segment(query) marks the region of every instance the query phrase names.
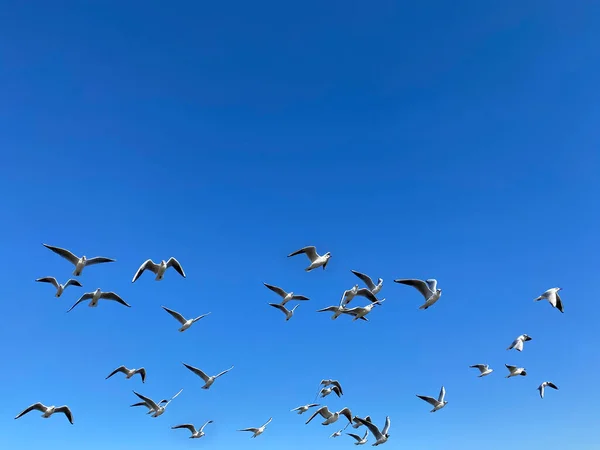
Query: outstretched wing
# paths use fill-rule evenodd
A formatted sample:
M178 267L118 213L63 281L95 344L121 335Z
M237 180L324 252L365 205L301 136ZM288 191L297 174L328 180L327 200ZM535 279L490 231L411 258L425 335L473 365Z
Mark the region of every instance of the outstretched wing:
M444 386L442 386L438 397L438 401L439 403L443 403L446 392Z
M358 422L365 426L373 435L376 439L376 440L380 440L383 436L383 435L375 425L369 421L357 417L356 420Z
M44 246L62 257L66 259L73 264L76 265L79 260L79 258L71 252L65 249L45 244L43 244Z
M336 312L338 311L340 307L338 306L328 306L328 307L315 311L318 312Z
M141 275L146 269L150 270L154 273L157 273L159 266L159 265L154 263L151 259L148 259L139 267L134 276L132 280L133 284Z
M438 401L432 397L426 396L417 395L417 397L429 403L433 406L436 406L438 403Z
M67 407L69 406L60 406L55 409L55 412L65 414L65 415L71 424L73 424L73 418L71 410Z
M355 434L351 433L345 433L348 435L352 437L357 441L361 441L362 439L361 437Z
M155 411L159 409L159 406L151 399L150 398L136 392L137 391L132 391L135 395L139 397L147 406Z
M269 304L269 305L280 310L281 311L285 314L287 315L289 312L286 307L280 304L270 303Z
M388 433L390 426L390 417L388 416L387 415L384 427L382 431L383 436L384 435L388 434Z
M394 282L414 287L421 293L426 300L430 298L433 293L430 290L428 284L424 281L416 279L395 279Z
M96 265L96 264L113 262L117 261L114 259L103 257L95 257L86 260L86 266Z
M283 298L285 298L287 294L287 292L281 288L276 286L265 283L263 283L267 288L281 296Z
M205 373L201 370L197 368L192 366L185 363L182 363L184 366L194 373L199 376L206 382L211 378Z
M137 369L133 372L135 373L139 373L141 377L142 382L145 383L146 373L146 371L144 367Z
M175 311L170 309L163 306L160 306L179 322L183 325L184 324L186 323L186 320L182 315Z
M33 410L37 410L43 412L45 412L46 408L42 403L38 402L36 403L31 405L18 414L15 418L16 419L17 419L28 413Z
M128 372L127 371L127 368L123 365L121 366L120 366L110 373L105 379L108 379L114 375L119 372L124 373Z
M182 267L178 260L173 257L170 257L166 264L167 267L173 267L182 277L186 278L186 276Z
M546 384L547 386L556 390L560 389L553 383L551 382L546 382Z
M314 262L318 257L317 251L315 246L308 246L303 248L289 254L288 257L290 257L303 253L305 253L311 262Z
M196 431L195 427L191 424L183 424L179 425L171 427L171 429L188 429L192 434L196 433Z
M231 367L221 372L214 377L215 379L227 373L234 368L233 364Z
M67 312L68 313L80 303L93 297L93 293L84 293L79 299Z
M55 288L59 289L59 285L57 281L54 277L44 277L34 280L37 282L45 282L50 283L55 286Z
M369 301L373 302L377 302L379 301L375 296L369 289L365 288L361 288L360 290L359 288L356 295L366 297Z
M102 292L100 298L114 301L127 307L131 306L123 300L120 296L113 292Z
M323 418L327 419L332 416L332 414L329 410L327 406L322 406L313 413L313 415L304 423L306 424L310 423L313 419L315 417L320 414Z
M79 287L82 287L81 283L78 281L73 279L69 279L65 284L64 286L65 288L71 285Z
M201 426L200 431L204 431L202 430L209 424L213 423L213 420L209 420L206 422Z
M376 286L373 282L371 278L365 274L352 270L350 271L365 283L365 285L370 289L368 290L372 290L377 287Z

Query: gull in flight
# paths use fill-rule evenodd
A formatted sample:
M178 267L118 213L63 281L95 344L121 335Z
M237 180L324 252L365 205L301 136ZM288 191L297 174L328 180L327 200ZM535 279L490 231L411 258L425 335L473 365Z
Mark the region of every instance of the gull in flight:
M133 284L141 275L145 270L149 270L156 274L155 280L158 281L162 280L166 271L169 267L173 267L182 277L187 278L180 263L174 257L170 257L168 261L162 260L159 264L155 263L150 259L146 260L139 268L132 279Z
M314 399L318 398L319 394L322 394L322 397L325 397L333 392L339 397L344 394L341 385L338 380L327 379L323 379L319 384L319 389Z
M426 396L417 395L419 398L429 403L435 407L429 412L435 412L443 408L448 402L444 400L446 392L444 386L442 386L437 401L435 398Z
M442 290L437 288L437 280L433 279L429 279L425 281L420 280L416 279L395 279L394 282L411 286L417 289L423 296L426 300L424 304L419 307L419 309L426 310L431 306L438 301L442 294Z
M97 307L100 299L112 300L125 306L130 308L130 305L126 302L114 292L104 292L97 288L96 291L83 294L80 298L67 312L69 312L74 308L80 303L89 299L92 299L88 305L90 307Z
M282 306L288 302L292 300L307 301L310 299L302 295L297 295L292 292L285 292L282 288L265 283L263 283L267 288L276 293L284 299L281 303Z
M381 299L367 305L363 307L357 307L346 309L341 313L352 315L354 315L353 321L360 319L366 319L366 315L370 313L373 308L377 305L380 305L386 299Z
M152 417L157 417L161 415L165 412L166 408L170 402L180 394L183 390L182 388L178 393L173 396L170 400L166 401L162 401L158 404L153 401L153 400L134 391L132 392L141 399L146 405L150 409L150 413L152 413ZM138 404L134 404L133 406L138 406Z
M377 285L374 283L370 277L364 274L354 270L351 270L352 273L362 280L371 292L375 295L382 289L383 283L383 279L379 277Z
M330 319L335 320L347 310L344 306L340 305L336 306L334 305L333 305L316 311L319 312L332 312L334 313ZM360 319L365 320L369 320L363 317Z
M205 384L201 389L209 389L216 379L220 377L228 372L233 369L234 366L231 366L229 369L225 370L214 376L210 376L206 375L203 371L199 369L184 363L182 363L184 366L204 380Z
M542 295L533 300L537 301L546 299L553 307L557 309L562 313L564 312L562 301L558 293L563 288L557 287L546 290Z
M340 394L343 395L343 391L341 385L338 380L328 379L324 379L320 382L320 386L336 386L339 390Z
M289 310L284 306L281 304L269 303L269 305L280 310L281 311L286 315L286 321L289 321L294 314L294 312L299 305L300 304L295 305L291 310Z
M376 441L372 446L377 446L385 443L389 438L390 419L387 415L383 429L380 431L374 424L370 422L357 417L356 419L369 429L374 437L375 437Z
M26 414L34 410L39 411L43 413L41 417L48 418L55 413L64 413L67 418L72 425L73 423L73 419L71 411L68 406L58 406L60 407L52 406L46 406L39 402L34 404L33 404L24 410L15 417L15 420Z
M505 364L506 368L509 370L509 374L505 377L508 378L516 376L525 376L527 375L526 370L525 368L518 368L520 367Z
M293 409L289 412L292 412L297 411L297 414L302 414L307 411L311 408L314 407L319 406L319 404L313 403L311 404L304 405Z
M355 445L363 445L367 443L367 438L369 434L369 430L367 429L363 437L362 438L359 436L355 434L351 433L346 433L350 436L354 438L357 442L355 442Z
M105 379L107 379L119 372L125 374L127 380L133 377L134 375L139 373L142 381L144 384L146 376L146 372L145 368L131 369L126 368L123 364L121 366L117 368L106 377Z
M252 437L253 438L255 438L260 435L264 432L267 425L272 421L272 416L265 424L258 428L249 428L238 430L239 431L248 431L254 433Z
M130 405L130 407L144 406L148 408L148 410L147 414L151 414L154 412L156 412L145 402L140 402ZM164 399L158 403L159 406L169 402L168 400Z
M312 419L318 415L321 415L325 420L321 425L328 425L334 423L338 420L340 416L344 416L348 419L349 423L352 423L352 415L350 409L346 407L339 411L334 413L330 412L327 406L322 406L307 420L306 424L310 423Z
M43 282L50 283L57 289L55 297L59 298L67 287L71 285L75 286L82 287L79 281L73 279L69 279L64 285L57 282L56 278L52 277L42 277L44 278L39 278L34 281L39 282Z
M480 371L480 375L477 376L479 377L483 377L493 372L493 369L489 368L489 364L475 364L477 365L472 365L468 367L471 368L476 368Z
M214 422L210 420L206 422L205 422L199 430L195 430L197 429L191 424L183 424L171 427L171 429L180 429L184 428L189 430L191 432L191 436L188 438L200 438L206 435L203 431L203 429L209 424Z
M309 259L311 263L305 270L305 271L309 272L316 268L321 267L325 268L331 256L330 251L321 256L317 252L315 246L308 246L301 249L291 253L287 256L290 257L304 253Z
M325 387L320 390L319 394L321 394L321 398L323 398L329 395L333 392L339 397L342 395L341 390L338 386L331 386L329 387Z
M358 284L357 284L349 290L345 290L341 298L340 305L345 306L350 303L355 296L362 296L366 298L372 302L376 302L379 300L375 296L369 289L365 288L359 288Z
M357 429L362 426L362 423L356 419L358 419L358 417L356 415L353 419L353 420L355 423L351 426L355 429ZM371 422L371 418L370 416L366 416L363 420L369 422Z
M183 332L192 326L192 324L210 314L210 312L191 319L187 319L179 313L164 306L160 306L173 317L183 326L177 331Z
M540 396L543 400L544 397L545 387L549 387L556 390L560 389L553 383L548 381L547 381L545 381L536 389L539 390Z
M524 342L532 340L532 338L526 334L521 334L523 335L518 336L507 349L508 350L513 349L513 348L520 352L523 350Z
M74 265L75 265L75 269L73 273L74 276L80 276L82 271L84 267L102 263L114 262L117 260L104 257L96 257L87 259L86 256L78 257L69 251L65 249L45 244L42 244L47 248L66 259Z
M344 430L345 429L340 429L342 430L339 430L330 435L330 438L335 438L341 436L341 435Z

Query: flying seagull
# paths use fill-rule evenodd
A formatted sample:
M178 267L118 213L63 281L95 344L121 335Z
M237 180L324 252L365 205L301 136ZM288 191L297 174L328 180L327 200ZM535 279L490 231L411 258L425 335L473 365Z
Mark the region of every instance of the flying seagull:
M24 410L15 417L15 419L18 419L24 415L34 410L42 412L42 418L48 418L55 413L64 413L67 418L72 425L73 423L73 419L71 411L68 406L58 406L60 407L52 406L46 406L39 402L34 404L33 404Z
M341 435L345 428L340 430L339 430L335 432L330 435L330 438L335 438L341 436Z
M146 402L140 402L130 405L130 407L144 406L148 408L148 410L147 414L151 414L155 412ZM159 406L169 402L169 400L163 399L158 404Z
M292 292L285 292L282 288L265 283L263 283L267 288L276 293L284 299L281 303L282 306L288 302L292 300L307 301L310 299L302 295L297 295Z
M508 378L516 376L525 376L527 375L526 370L525 368L518 368L520 367L505 364L506 368L509 370L509 374L505 377Z
M57 282L56 278L52 277L42 277L44 278L39 278L34 281L39 282L43 282L50 283L57 289L55 297L59 298L67 287L71 285L75 286L82 287L79 281L73 279L69 279L64 285Z
M362 426L362 423L356 419L358 419L358 417L356 415L353 419L353 420L355 423L351 426L355 429L357 429ZM371 422L371 418L370 416L367 416L363 419L366 420L364 421Z
M385 443L389 438L390 419L388 415L383 428L381 431L372 423L363 419L357 417L356 419L369 429L372 434L375 437L376 441L372 446L377 446Z
M371 292L375 295L382 289L383 282L383 278L379 278L378 281L377 285L374 283L370 277L364 274L354 270L351 270L352 273L362 280Z
M187 319L179 313L164 306L160 306L173 317L183 326L177 331L183 332L192 326L192 324L210 314L210 312L191 319Z
M435 412L443 408L448 402L444 400L446 392L444 386L442 386L439 394L438 399L436 399L432 397L417 395L419 398L429 403L435 407L429 412Z
M363 437L362 438L359 436L355 434L351 433L347 433L348 435L352 437L356 440L355 445L363 445L367 443L367 438L369 434L369 430L367 429Z
M320 390L319 394L321 394L321 398L323 398L329 395L333 392L339 397L341 397L342 393L339 387L334 385L335 386L325 387Z
M442 294L442 290L437 288L437 280L433 279L429 279L425 281L420 280L416 279L395 279L394 282L411 286L417 289L423 296L426 300L424 304L419 307L419 309L426 310L431 306L438 301Z
M336 319L345 312L348 311L344 306L339 305L337 306L333 305L316 311L319 312L331 312L335 313L331 316L332 321ZM361 317L361 319L367 321L366 317Z
M74 276L80 276L82 271L85 266L89 266L101 263L115 262L117 260L113 259L104 257L96 257L87 259L86 256L78 257L72 253L68 250L61 248L44 244L43 245L47 248L66 259L74 265L75 265L75 269L73 273Z
M343 307L350 303L355 296L362 296L366 298L372 302L376 302L379 300L375 296L369 289L365 288L359 288L358 284L349 289L343 292L340 303Z
M171 399L165 402L161 400L160 404L155 403L153 400L134 391L132 392L141 399L146 405L150 410L152 417L157 417L161 415L165 412L166 408L170 402L180 394L183 390L182 388L178 393L174 395ZM130 406L138 406L136 404Z
M340 416L344 416L348 419L349 423L352 423L352 415L350 409L346 407L339 411L334 413L330 412L327 406L322 406L307 420L306 424L310 423L315 416L320 415L326 420L321 425L328 425L334 423L338 420Z
M258 428L249 428L238 430L239 431L248 431L254 433L252 437L253 438L255 438L260 435L264 432L267 425L272 421L272 416L265 424Z
M355 317L351 321L355 321L359 319L366 319L365 316L370 313L372 309L376 306L381 304L386 299L381 299L367 305L363 307L356 307L348 309L344 309L341 313L352 315Z
M324 379L320 382L319 386L333 386L337 387L338 390L340 395L343 395L343 392L342 387L338 380L328 379Z
M311 408L314 407L319 406L319 404L313 403L311 404L309 404L297 407L291 410L291 412L293 412L297 411L297 414L302 414L307 411Z
M184 428L189 430L191 432L191 436L188 438L200 438L204 436L205 434L202 430L209 424L214 422L210 420L206 422L205 422L199 430L195 430L197 429L191 424L183 424L171 427L171 429L180 429Z
M131 369L126 368L123 364L121 366L117 368L106 377L105 379L107 379L119 372L125 374L127 380L133 377L134 375L139 373L142 381L144 384L146 376L146 372L145 368Z
M545 387L549 387L553 389L558 390L559 388L553 383L548 381L544 381L537 389L539 390L540 396L543 400L544 397Z
M145 270L149 270L156 274L155 280L159 281L163 279L165 272L169 267L173 267L183 278L187 278L178 260L171 256L168 261L162 260L159 264L155 263L150 259L147 260L139 267L132 280L132 284L138 279Z
M526 334L521 334L523 335L518 336L507 349L508 350L513 349L513 348L520 352L524 349L523 348L524 342L532 340L532 338Z
M316 268L321 267L325 268L331 256L330 252L326 253L322 256L317 253L315 246L308 246L301 249L291 253L287 256L290 257L304 253L309 259L311 263L305 270L305 271L309 272Z
M233 369L234 366L231 366L229 369L225 370L214 376L209 376L201 370L197 368L184 363L182 363L184 366L204 380L205 384L201 389L209 389L216 379L220 377L228 372Z
M278 309L284 313L286 317L285 321L289 321L294 314L294 312L299 305L300 304L295 305L291 310L289 310L284 306L280 304L270 303L268 304L273 307Z
M70 312L74 308L80 303L87 300L92 299L88 305L90 307L97 307L100 299L112 300L127 307L131 306L126 302L114 292L104 292L99 288L97 288L96 291L83 294L80 298L67 312Z
M480 371L480 375L477 376L479 377L483 377L490 374L494 370L489 368L489 365L485 364L475 364L477 365L472 365L468 367L471 368L476 368Z
M553 307L557 309L562 313L564 312L562 301L558 293L563 288L557 287L546 290L542 295L533 300L537 301L546 299Z

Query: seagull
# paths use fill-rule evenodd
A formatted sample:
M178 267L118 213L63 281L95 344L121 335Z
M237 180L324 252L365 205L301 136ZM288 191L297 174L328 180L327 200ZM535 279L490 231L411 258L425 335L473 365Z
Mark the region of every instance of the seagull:
M202 430L209 424L214 422L210 420L206 422L205 422L199 430L195 430L197 429L191 424L184 424L171 427L171 429L178 429L185 428L189 430L192 434L189 438L200 438L204 436L205 434Z
M434 398L426 396L417 395L419 398L429 403L435 407L429 412L435 412L443 408L448 402L444 400L446 392L444 386L442 386L437 400Z
M190 328L192 324L210 314L210 312L189 320L184 318L182 315L175 311L165 307L166 306L161 306L162 308L183 325L178 331L183 332L189 328Z
M281 304L283 306L289 301L294 300L307 301L310 299L302 295L296 295L292 292L286 292L281 288L265 283L263 283L267 288L281 296L283 300Z
M506 368L508 369L510 373L505 377L508 378L516 376L525 376L527 375L526 370L525 368L519 368L515 366L505 364Z
M425 310L431 306L438 301L442 294L442 290L437 288L437 280L433 279L429 279L425 281L420 280L416 279L395 279L394 282L411 286L415 288L422 294L426 301L424 304L419 307L419 309Z
M362 426L362 423L356 419L358 419L358 417L356 415L353 419L353 420L355 423L351 426L355 429L357 429ZM370 416L366 416L364 419L365 421L370 422L371 422L371 420Z
M372 446L377 446L385 443L389 438L390 419L388 415L383 428L381 431L372 423L363 419L357 417L356 419L369 429L374 437L375 437L376 441Z
M59 298L67 287L71 285L75 286L82 287L79 281L73 279L69 279L64 285L57 282L56 278L52 277L42 277L44 278L39 278L34 281L39 282L45 282L50 283L55 286L57 290L55 296L57 298Z
M106 377L105 379L107 379L119 372L124 373L126 377L126 379L131 379L134 375L139 373L141 377L143 383L145 383L146 373L146 372L145 368L134 369L130 369L126 368L123 364L121 366L117 368Z
M344 394L342 394L340 388L337 387L339 386L333 386L331 387L325 387L320 390L319 394L321 394L321 398L323 398L329 395L333 392L339 397Z
M71 262L75 267L73 274L75 276L80 276L82 271L85 266L89 266L101 263L115 262L117 260L104 257L96 257L87 259L86 256L78 257L69 251L65 249L45 244L42 244L47 248L61 256Z
M144 406L148 408L148 410L147 414L152 414L150 413L156 412L145 402L140 402L130 405L130 407ZM164 399L158 403L159 406L169 402L168 400Z
M216 379L220 377L228 372L233 369L234 366L231 366L229 369L225 370L214 376L210 376L206 375L203 371L199 369L184 363L182 363L184 366L204 380L205 384L201 389L209 389Z
M335 320L347 310L345 307L340 305L338 306L333 305L316 311L319 312L332 312L334 313L330 319ZM369 320L364 317L361 317L362 320Z
M472 365L468 367L471 368L475 368L479 369L480 373L481 374L477 377L482 377L490 374L494 370L489 368L489 365L485 364L475 364L477 365Z
M15 417L15 419L18 419L24 415L34 410L40 411L43 413L42 416L44 418L48 418L55 413L64 413L67 418L72 425L73 423L73 419L71 411L68 406L58 406L60 407L52 406L46 406L39 402L34 404L33 404L24 410Z
M134 391L132 392L141 399L146 405L150 410L152 417L157 417L161 415L165 412L166 408L170 402L180 394L183 390L182 388L178 393L174 395L171 399L165 402L164 400L157 404L153 400ZM135 405L130 406L137 406L137 404L133 404Z
M380 305L386 299L381 299L367 305L363 307L357 307L346 309L341 312L350 315L354 315L353 321L364 318L366 319L365 316L370 313L373 308L377 305Z
M302 414L307 411L311 408L314 407L319 406L319 404L313 403L311 404L304 405L293 409L289 412L292 412L297 411L297 414Z
M335 432L331 435L330 434L330 438L335 438L341 436L341 435L344 430L345 429L340 429L342 430L339 430Z
M367 429L363 437L362 438L356 434L348 433L347 434L352 437L356 440L355 445L363 445L367 443L367 438L369 434L369 430Z
M556 390L560 389L553 383L548 381L544 381L537 389L538 389L540 393L540 397L543 399L544 397L545 387L549 387L554 389Z
M323 394L322 397L328 396L331 392L335 392L338 397L344 394L341 385L338 380L327 379L323 379L319 384L319 389L314 399L318 398L319 394ZM329 386L329 388L325 387Z
M520 352L523 350L523 346L525 341L529 341L533 339L532 338L526 334L521 334L523 335L518 336L507 349L508 350L513 349L513 348Z
M362 296L366 298L372 302L376 302L379 300L375 296L369 289L365 288L359 288L358 284L357 284L349 290L345 290L341 298L340 305L345 306L350 303L355 296Z
M315 246L308 246L287 255L290 257L303 253L308 257L311 263L304 271L310 272L314 269L322 266L324 270L331 256L330 251L321 256L317 252Z
M294 312L299 305L300 304L295 305L291 310L289 310L284 306L281 304L269 303L269 305L280 310L281 311L286 315L286 321L289 321L294 314Z
M383 278L378 278L378 282L376 286L369 276L368 276L364 274L357 271L351 270L351 272L363 281L371 292L375 295L382 289L383 282Z
M321 415L325 420L321 425L328 425L336 422L342 415L346 417L351 424L352 422L352 415L350 409L346 407L339 411L334 413L330 412L327 406L322 406L307 420L306 424L308 424L312 419L318 415Z
M96 291L83 294L80 298L67 312L69 312L74 308L80 303L86 300L91 299L91 300L88 306L91 307L97 307L100 299L112 300L117 302L127 307L131 307L123 299L113 292L104 292L99 288L97 288Z
M558 293L563 288L557 287L546 290L542 295L533 300L537 301L546 299L553 307L558 309L561 313L565 313L564 312L562 301Z
M131 283L134 283L141 275L145 270L149 270L156 274L155 280L159 281L163 279L165 271L170 267L173 267L183 278L187 278L180 263L174 257L170 257L168 261L163 260L158 264L154 263L151 259L146 260L138 269L133 278Z
M260 435L264 432L267 425L272 421L272 416L265 424L258 428L249 428L238 430L239 431L247 431L252 432L254 433L252 437L253 438L255 438Z

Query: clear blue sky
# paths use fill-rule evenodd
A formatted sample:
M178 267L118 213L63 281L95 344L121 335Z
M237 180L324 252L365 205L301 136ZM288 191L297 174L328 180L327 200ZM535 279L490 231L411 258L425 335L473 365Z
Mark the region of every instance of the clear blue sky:
M350 437L327 439L339 424L324 427L288 410L313 400L319 380L332 377L343 383L345 396L324 401L334 410L346 406L382 425L387 414L393 421L386 449L502 449L511 444L530 449L595 449L600 438L592 383L597 382L600 304L591 289L598 274L600 70L598 2L521 1L237 2L102 1L7 2L0 8L0 177L4 270L0 286L3 303L0 433L3 448L62 450L198 448L292 450L308 447L350 448ZM385 305L371 314L369 322L334 321L315 310L333 304L356 282L350 268L384 279ZM116 257L116 263L85 269L81 288L71 287L57 300L51 286L32 281L47 274L66 282L73 268L41 243L65 247L80 255ZM177 256L187 273L187 280L170 271L158 284L149 273L131 285L132 274L146 258L160 259ZM434 307L421 312L418 292L392 282L393 278L437 278L444 295ZM267 303L278 299L261 283L268 282L310 297L289 322ZM133 306L128 309L112 303L65 312L80 295L98 287L117 292ZM128 405L136 401L132 388L158 400L181 389L185 391L155 420ZM44 421L36 412L15 421L13 416L35 401L72 407L75 426L58 415ZM305 273L307 259L285 255L307 244L333 253L328 269ZM189 316L213 312L182 335L160 304ZM204 392L201 381L181 365L182 361L214 374L235 364L235 368ZM120 364L148 369L147 381L103 378ZM562 286L565 314L532 299L553 286ZM214 420L199 443L169 426L190 421L197 425ZM436 395L443 383L449 405L435 415L415 394ZM533 336L522 354L504 349L522 332ZM263 424L274 417L265 434L254 440L236 429ZM506 380L505 363L526 366L529 376ZM489 363L497 372L480 380L469 364ZM545 379L560 387L540 400L536 387Z

